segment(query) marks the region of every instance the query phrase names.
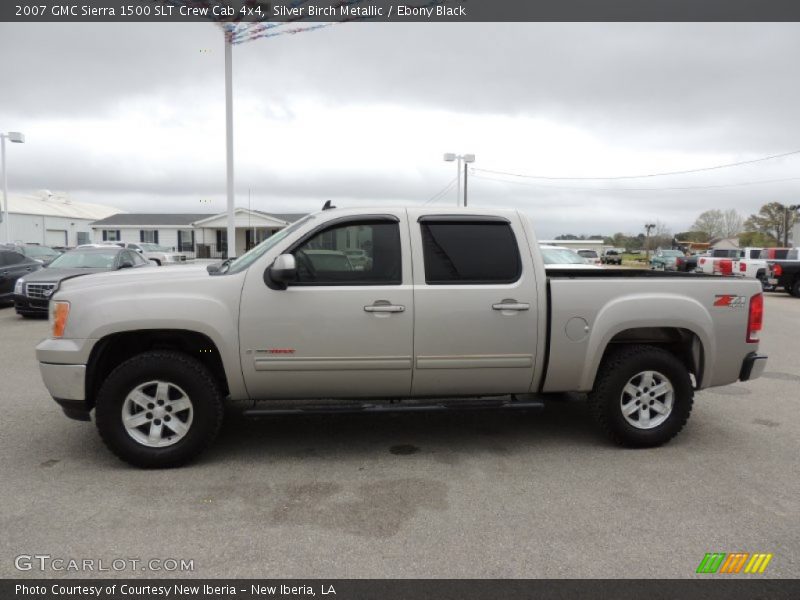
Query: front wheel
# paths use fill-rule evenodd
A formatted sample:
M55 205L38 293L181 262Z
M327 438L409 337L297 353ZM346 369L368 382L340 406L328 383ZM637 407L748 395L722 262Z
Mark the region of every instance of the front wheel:
M121 459L133 465L146 468L162 468L179 466L193 459L213 442L221 425L223 413L223 403L217 382L200 362L182 353L170 351L152 351L135 356L119 365L104 381L98 393L96 407L96 423L101 437L108 448Z
M655 447L667 442L680 432L688 420L693 405L693 389L687 368L679 359L665 350L653 346L637 345L623 347L610 353L601 364L594 388L589 397L593 411L601 427L614 442L627 447Z

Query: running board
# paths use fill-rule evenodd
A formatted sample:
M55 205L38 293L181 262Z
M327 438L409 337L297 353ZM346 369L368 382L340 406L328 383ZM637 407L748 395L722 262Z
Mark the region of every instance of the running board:
M414 412L485 410L512 409L542 409L545 405L541 399L525 399L527 400L481 401L473 401L467 400L443 402L407 402L399 401L374 404L370 403L324 404L306 404L293 406L282 403L272 407L263 407L246 409L241 413L247 417L278 415L336 414L381 413Z

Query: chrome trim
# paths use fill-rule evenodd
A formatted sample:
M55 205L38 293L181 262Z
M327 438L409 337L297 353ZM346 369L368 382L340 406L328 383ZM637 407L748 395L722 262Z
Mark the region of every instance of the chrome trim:
M520 354L518 355L496 355L474 356L417 356L416 361L416 369L461 369L484 368L533 368L533 355Z
M294 357L259 357L254 359L255 371L327 371L350 370L410 370L412 366L412 360L410 356L387 356L385 357L343 357L339 358L319 357L298 358Z

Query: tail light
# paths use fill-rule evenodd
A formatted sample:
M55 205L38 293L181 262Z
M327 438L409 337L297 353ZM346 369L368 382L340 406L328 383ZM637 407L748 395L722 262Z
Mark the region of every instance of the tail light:
M758 332L762 330L763 326L763 315L764 311L763 296L762 292L751 297L749 305L749 310L746 342L751 343L758 343L759 339Z
M701 265L705 264L706 260L705 258L700 258L699 260L699 264Z
M772 265L772 271L773 275L777 278L782 276L782 266L778 264L774 264L776 265Z
M732 261L729 259L723 259L719 261L719 272L723 275L732 275Z
M743 262L739 262L739 271L742 272L746 272L747 265Z

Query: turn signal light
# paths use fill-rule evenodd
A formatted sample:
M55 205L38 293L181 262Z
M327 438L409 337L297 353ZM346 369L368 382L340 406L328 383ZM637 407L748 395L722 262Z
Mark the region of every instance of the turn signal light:
M762 330L763 326L763 317L764 309L763 294L759 293L751 297L749 305L749 310L747 336L746 341L749 343L758 343L759 339L758 332Z
M778 264L776 264L772 266L772 272L775 277L781 277L782 275L782 266Z
M51 308L52 338L62 338L65 330L70 309L70 303L63 301L51 302Z

